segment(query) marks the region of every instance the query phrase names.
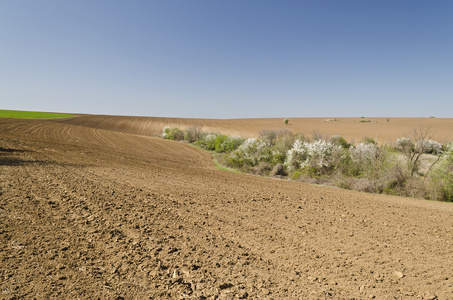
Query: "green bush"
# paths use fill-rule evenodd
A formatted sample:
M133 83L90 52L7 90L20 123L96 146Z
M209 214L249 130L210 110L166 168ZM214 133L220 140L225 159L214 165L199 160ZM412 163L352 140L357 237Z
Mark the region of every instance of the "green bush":
M274 163L284 163L286 159L288 151L291 149L296 140L308 141L303 135L296 135L289 131L278 131L277 137L274 143L272 144L273 160Z
M228 140L228 136L223 134L219 134L215 136L214 141L214 149L209 149L212 150L213 150L217 152L226 152L225 149L227 148L223 145L225 145L227 140Z
M375 179L381 177L384 172L390 167L390 153L386 147L379 147L372 143L366 143L364 142L350 148L349 151L350 164L352 169L355 176L364 176L369 177L374 180Z
M434 199L445 201L453 202L453 177L452 173L443 173L442 176L436 176L433 182L437 190L438 190L437 195Z
M203 135L197 142L197 144L201 146L203 148L210 151L215 151L216 149L216 144L218 148L218 146L226 137L226 135L210 134L206 134L208 135Z
M166 139L179 141L184 140L184 132L177 128L175 128L165 127L163 130L162 136Z
M200 137L196 142L196 144L202 147L203 149L211 151L215 150L215 138L216 136L217 135L204 133Z
M377 143L373 138L369 137L364 137L362 140L363 143L368 144L372 144L377 145Z
M340 136L332 136L328 141L320 134L315 132L313 141L286 130L264 130L260 132L260 139L252 138L245 140L239 137L230 137L224 134L210 134L201 132L200 125L187 129L183 132L177 128L164 127L162 135L165 139L176 140L183 140L200 145L204 149L217 152L216 158L225 165L242 171L265 176L289 176L290 178L312 183L335 185L344 188L367 192L388 194L447 201L453 201L453 142L442 147L438 143L424 138L416 144L409 138L398 139L396 148L390 148L386 146L379 146L372 138L366 137L361 144L353 146ZM427 153L429 149L435 149L440 157L438 162L432 170L428 171L426 176L414 175L412 166L398 161L397 156L401 153L416 162L418 156L413 154ZM418 148L426 150L416 152Z
M342 158L336 168L337 172L348 177L363 177L362 170L361 166L355 161L352 159L350 151L344 151L343 154Z
M264 141L253 138L249 138L244 141L236 150L232 152L226 162L232 167L242 169L259 165L261 162L265 162L271 164L273 163L273 153L271 148L269 144Z
M431 194L434 199L453 202L453 142L446 146L446 150L441 157L440 162L436 169L432 172L431 176L432 190Z
M334 144L335 145L340 146L345 149L347 149L352 145L348 143L344 137L337 135L335 135L330 138L330 143Z
M243 143L244 139L239 137L228 137L225 139L221 139L221 142L217 144L216 142L216 152L231 152L235 150Z
M203 148L210 151L214 151L220 153L231 152L238 148L242 143L243 139L239 137L229 137L223 134L206 134L208 135L201 136L197 143L199 145Z
M295 171L291 173L291 178L292 180L296 180L300 178L302 174L301 171Z

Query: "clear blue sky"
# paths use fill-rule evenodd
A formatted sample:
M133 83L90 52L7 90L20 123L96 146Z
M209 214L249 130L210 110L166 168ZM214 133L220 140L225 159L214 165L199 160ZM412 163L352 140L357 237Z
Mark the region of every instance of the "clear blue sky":
M286 1L270 0L176 0L112 1L81 0L71 1L47 0L0 0L0 109L153 116L219 118L272 117L333 117L352 116L453 117L453 1L341 0Z

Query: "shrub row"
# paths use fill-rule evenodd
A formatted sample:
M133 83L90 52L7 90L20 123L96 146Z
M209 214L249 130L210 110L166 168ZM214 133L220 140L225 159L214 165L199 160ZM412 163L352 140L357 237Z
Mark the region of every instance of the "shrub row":
M348 143L343 137L335 135L329 138L323 137L318 133L314 133L311 140L302 135L298 135L286 130L265 130L261 131L258 138L250 138L230 137L224 134L203 133L200 127L194 126L183 131L177 128L164 127L162 135L165 139L184 141L196 144L204 149L221 154L220 164L246 172L269 176L288 176L293 179L297 179L320 184L334 185L343 188L376 193L383 193L448 201L453 201L453 143L443 145L428 139L414 140L407 138L397 139L396 147L380 146L371 138L365 138L359 143L355 145ZM438 159L423 176L417 173L420 154L438 155ZM400 156L407 157L407 164L401 164Z
M236 149L243 143L244 139L237 137L230 137L226 135L222 134L218 134L206 133L201 131L201 126L192 126L183 131L177 128L164 127L162 134L162 138L166 139L178 141L185 141L191 143L197 144L204 149L210 151L214 151L219 153L226 152L231 152Z

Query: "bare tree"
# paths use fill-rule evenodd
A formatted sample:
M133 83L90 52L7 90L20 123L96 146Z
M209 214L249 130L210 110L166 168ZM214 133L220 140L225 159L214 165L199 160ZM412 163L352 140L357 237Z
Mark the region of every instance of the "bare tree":
M188 127L185 131L185 140L192 143L192 142L196 142L200 137L202 132L202 126L200 125L194 125L190 127Z
M260 139L267 141L270 145L274 145L278 137L279 133L277 130L264 129L264 130L259 131L259 135Z
M324 140L324 141L328 140L328 136L326 134L325 136L321 134L318 130L313 130L312 133L312 138L314 141L319 140Z
M402 138L397 141L399 147L403 154L405 155L409 171L412 177L418 170L420 162L420 158L422 154L428 152L429 148L429 142L432 136L430 127L418 127L413 129Z
M262 140L267 141L270 145L274 145L278 142L277 141L285 137L294 137L294 134L290 131L286 129L281 130L277 130L265 129L260 131L259 132L259 138Z

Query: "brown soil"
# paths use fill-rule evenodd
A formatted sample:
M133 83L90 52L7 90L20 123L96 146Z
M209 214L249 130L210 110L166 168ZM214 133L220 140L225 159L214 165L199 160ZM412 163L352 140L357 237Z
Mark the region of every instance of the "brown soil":
M326 118L291 118L288 126L284 124L283 119L279 118L253 119L193 119L171 118L144 117L103 116L83 115L78 117L62 119L59 121L69 124L136 134L151 136L160 135L165 126L176 127L183 129L195 125L201 125L205 131L225 133L232 136L257 137L260 131L268 129L281 130L289 130L295 133L301 133L311 138L313 131L325 136L340 135L344 137L349 141L359 141L366 137L370 137L381 143L393 143L399 138L418 128L429 129L432 135L432 139L442 143L453 141L453 118L343 118L332 119Z
M361 193L280 180L220 171L216 169L209 154L185 144L149 137L155 129L147 127L154 121L137 118L109 117L84 116L65 120L28 120L0 119L0 297L4 299L28 298L111 299L364 299L453 299L453 204ZM257 133L259 120L238 120L224 130ZM211 124L218 122L220 128L229 121L210 120ZM271 123L262 124L267 128L273 128Z

